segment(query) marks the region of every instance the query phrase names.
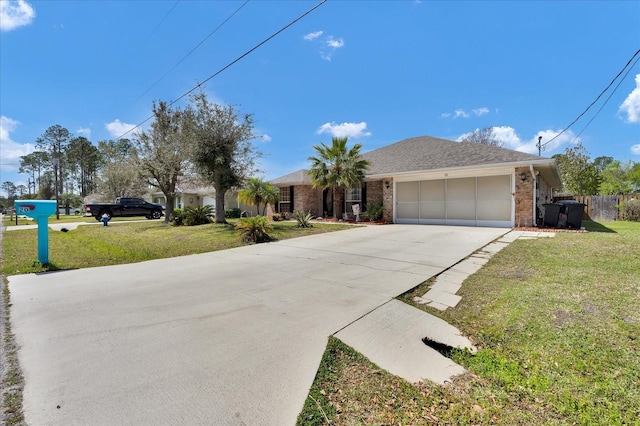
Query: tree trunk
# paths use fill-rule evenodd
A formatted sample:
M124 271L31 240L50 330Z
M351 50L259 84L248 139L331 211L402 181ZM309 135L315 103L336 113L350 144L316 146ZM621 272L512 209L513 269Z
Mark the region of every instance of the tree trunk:
M339 188L333 188L333 198L334 214L334 218L341 219L343 215L344 193L344 189L337 187Z
M226 191L222 186L218 183L219 179L217 179L214 185L215 189L215 197L216 201L215 210L215 223L227 223L225 217L225 212L224 199Z
M173 213L175 202L175 197L169 193L170 194L165 194L166 203L165 210L165 223L169 223L171 221L171 217Z

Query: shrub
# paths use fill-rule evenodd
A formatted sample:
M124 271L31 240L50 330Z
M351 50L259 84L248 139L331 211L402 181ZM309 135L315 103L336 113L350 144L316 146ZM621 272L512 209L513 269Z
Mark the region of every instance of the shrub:
M313 226L310 222L311 218L312 217L310 212L306 213L306 214L302 212L296 211L294 211L293 216L293 217L297 222L297 227L304 228L309 228Z
M271 239L268 233L272 228L268 225L266 216L254 216L256 217L242 218L236 225L236 229L241 232L242 239L246 242L260 243L263 242L270 241Z
M241 210L238 208L231 208L233 209L229 209L225 210L225 218L230 218L232 219L241 217Z
M367 206L367 210L364 212L363 216L367 219L371 220L372 221L377 221L381 219L384 211L385 209L382 203L376 203L378 204L373 204L369 206Z
M632 199L623 203L622 204L622 216L624 220L631 221L640 221L640 200Z
M204 206L195 207L186 207L184 211L184 225L191 226L205 224L212 222L210 217L213 213L213 208L209 205Z
M184 221L185 215L183 210L179 208L176 208L172 210L170 221L176 226L182 226Z

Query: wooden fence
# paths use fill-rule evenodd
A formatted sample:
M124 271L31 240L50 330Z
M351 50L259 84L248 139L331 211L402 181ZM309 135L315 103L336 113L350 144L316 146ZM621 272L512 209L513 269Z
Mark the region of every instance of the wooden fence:
M640 193L638 194L616 195L573 196L567 196L555 197L553 201L570 200L575 200L581 203L585 204L585 208L584 219L589 219L597 221L603 221L622 220L622 215L621 204L632 199L640 200Z

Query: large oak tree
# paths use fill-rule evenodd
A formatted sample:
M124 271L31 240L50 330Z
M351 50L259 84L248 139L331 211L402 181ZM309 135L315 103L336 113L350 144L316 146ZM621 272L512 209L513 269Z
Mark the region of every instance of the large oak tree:
M179 177L184 174L188 166L189 151L188 146L188 138L185 132L186 113L178 108L173 108L164 101L154 102L152 107L154 119L149 129L138 133L136 139L137 145L139 172L148 180L148 184L159 189L165 195L167 212L164 218L167 223L170 219L176 195L176 187Z
M593 195L598 194L598 190L600 183L600 174L597 168L590 160L588 151L581 145L577 145L572 147L568 147L563 154L557 154L551 157L557 162L562 180L564 190L576 195Z
M251 142L255 137L253 130L253 120L251 114L245 114L240 117L232 105L221 105L210 102L204 92L199 92L191 97L191 105L187 112L192 152L191 159L200 176L208 183L214 185L216 201L215 223L225 223L224 200L226 192L233 188L240 187L248 177L256 172L256 160L260 155Z

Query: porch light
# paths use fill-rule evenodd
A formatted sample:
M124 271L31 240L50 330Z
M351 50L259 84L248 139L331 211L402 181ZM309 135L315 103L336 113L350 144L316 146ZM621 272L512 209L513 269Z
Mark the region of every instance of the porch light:
M388 190L390 187L390 183L389 181L385 181L385 188Z
M520 178L522 182L525 182L527 180L527 176L524 172L520 174Z

